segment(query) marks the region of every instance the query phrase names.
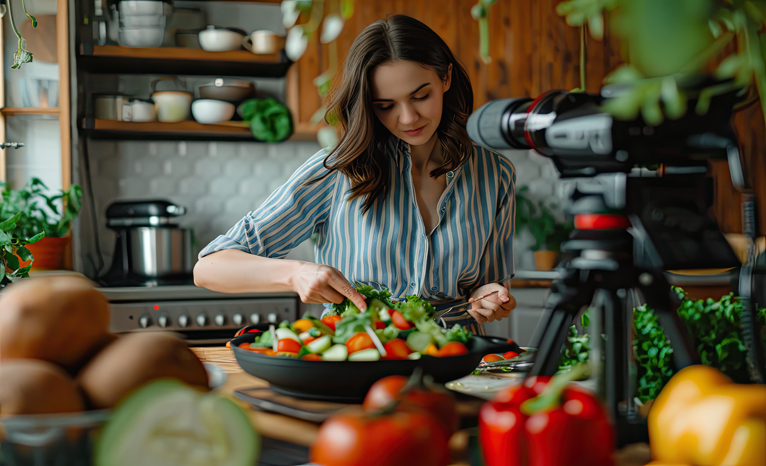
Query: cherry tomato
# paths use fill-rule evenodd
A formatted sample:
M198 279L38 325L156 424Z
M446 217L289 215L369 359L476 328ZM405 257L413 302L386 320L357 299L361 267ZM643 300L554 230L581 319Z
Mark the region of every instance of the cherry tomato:
M458 429L459 419L456 409L456 403L450 394L435 387L421 386L416 387L405 395L397 409L402 410L424 410L434 417L443 428L445 433L450 436ZM407 383L407 377L395 375L386 377L376 382L369 390L363 402L363 408L368 411L374 411L389 405L392 401L400 398L401 391Z
M456 356L468 353L468 350L464 344L459 342L449 342L440 349L437 354L437 357L443 357Z
M374 324L376 330L379 329L384 329L386 328L386 324L380 321L376 321Z
M513 351L509 351L505 353L504 352L503 356L505 359L509 359L514 358L519 356L519 353Z
M313 324L310 320L306 319L298 319L293 323L293 327L299 332L297 333L302 333L308 331L315 326Z
M348 350L348 354L351 354L355 352L370 348L376 348L371 338L368 334L363 332L359 332L352 336L346 343Z
M321 361L322 359L320 355L311 353L309 354L303 355L301 359L305 360L314 361Z
M486 363L491 362L499 361L504 359L503 357L496 354L486 354L482 359L482 361Z
M301 344L294 340L289 338L284 338L279 340L277 346L277 352L285 352L298 353L302 347Z
M250 346L252 344L248 343L242 343L237 346L240 348L249 350L251 349Z
M342 320L343 319L339 316L335 315L330 315L321 319L322 324L323 323L332 329L335 330L335 326L338 321Z
M411 352L411 351L405 341L399 338L395 338L387 342L384 346L387 355L381 359L388 360L399 360L406 359Z
M312 463L328 466L398 466L407 465L430 466L445 466L449 463L450 455L447 437L436 421L429 415L423 412L408 412L396 411L390 414L377 415L361 412L336 414L322 424L315 441L310 447L309 458Z
M394 312L398 312L394 309L388 309L387 311L390 317Z
M395 327L401 330L407 330L413 327L399 311L394 311L391 315L392 321Z

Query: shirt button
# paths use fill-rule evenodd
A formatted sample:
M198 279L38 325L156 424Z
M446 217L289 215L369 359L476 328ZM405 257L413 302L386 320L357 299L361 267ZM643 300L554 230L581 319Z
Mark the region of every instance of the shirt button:
M434 286L430 289L433 291L437 291L438 289L438 287Z
M413 288L417 287L416 286L416 285L414 282L409 285Z

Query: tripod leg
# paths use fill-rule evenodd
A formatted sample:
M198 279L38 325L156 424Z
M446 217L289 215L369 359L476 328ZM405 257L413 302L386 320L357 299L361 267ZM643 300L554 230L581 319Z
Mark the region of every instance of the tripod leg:
M663 275L659 272L647 269L637 270L638 276L636 282L639 284L638 288L642 293L647 302L655 311L662 327L673 348L674 363L677 370L693 364L699 364L699 357L694 348L692 339L683 323L677 314L677 310L680 306L680 301Z
M535 363L529 376L541 375L553 375L557 372L561 349L564 343L573 320L582 307L591 303L593 296L593 287L588 283L581 283L575 274L570 275L557 282L555 288L556 292L552 293L547 300L545 313L536 331L537 352L535 356ZM542 325L542 332L539 331Z

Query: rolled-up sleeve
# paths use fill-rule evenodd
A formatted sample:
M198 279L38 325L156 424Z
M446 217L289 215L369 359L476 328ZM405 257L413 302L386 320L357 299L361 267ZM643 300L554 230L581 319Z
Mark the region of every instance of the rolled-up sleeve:
M325 222L330 212L336 179L341 174L337 172L328 173L323 163L327 154L326 150L321 150L304 163L288 180L268 197L260 207L246 215L225 234L217 237L200 252L199 258L224 249L233 249L271 258L283 258L294 248L310 237L317 225ZM320 178L319 182L311 183L306 182Z
M514 167L507 159L503 159L500 178L503 188L499 193L499 199L491 233L486 244L486 248L482 257L480 268L483 272L483 276L478 285L509 280L514 276L515 270L513 251L513 239L515 227L515 220L516 206L514 194L516 177Z

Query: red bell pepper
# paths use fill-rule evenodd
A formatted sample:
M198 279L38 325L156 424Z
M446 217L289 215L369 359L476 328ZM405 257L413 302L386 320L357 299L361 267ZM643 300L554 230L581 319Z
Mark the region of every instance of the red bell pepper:
M555 377L531 377L522 384L500 392L494 399L484 404L479 413L479 438L486 466L613 466L614 434L605 408L591 392L569 382L583 373L579 367Z

